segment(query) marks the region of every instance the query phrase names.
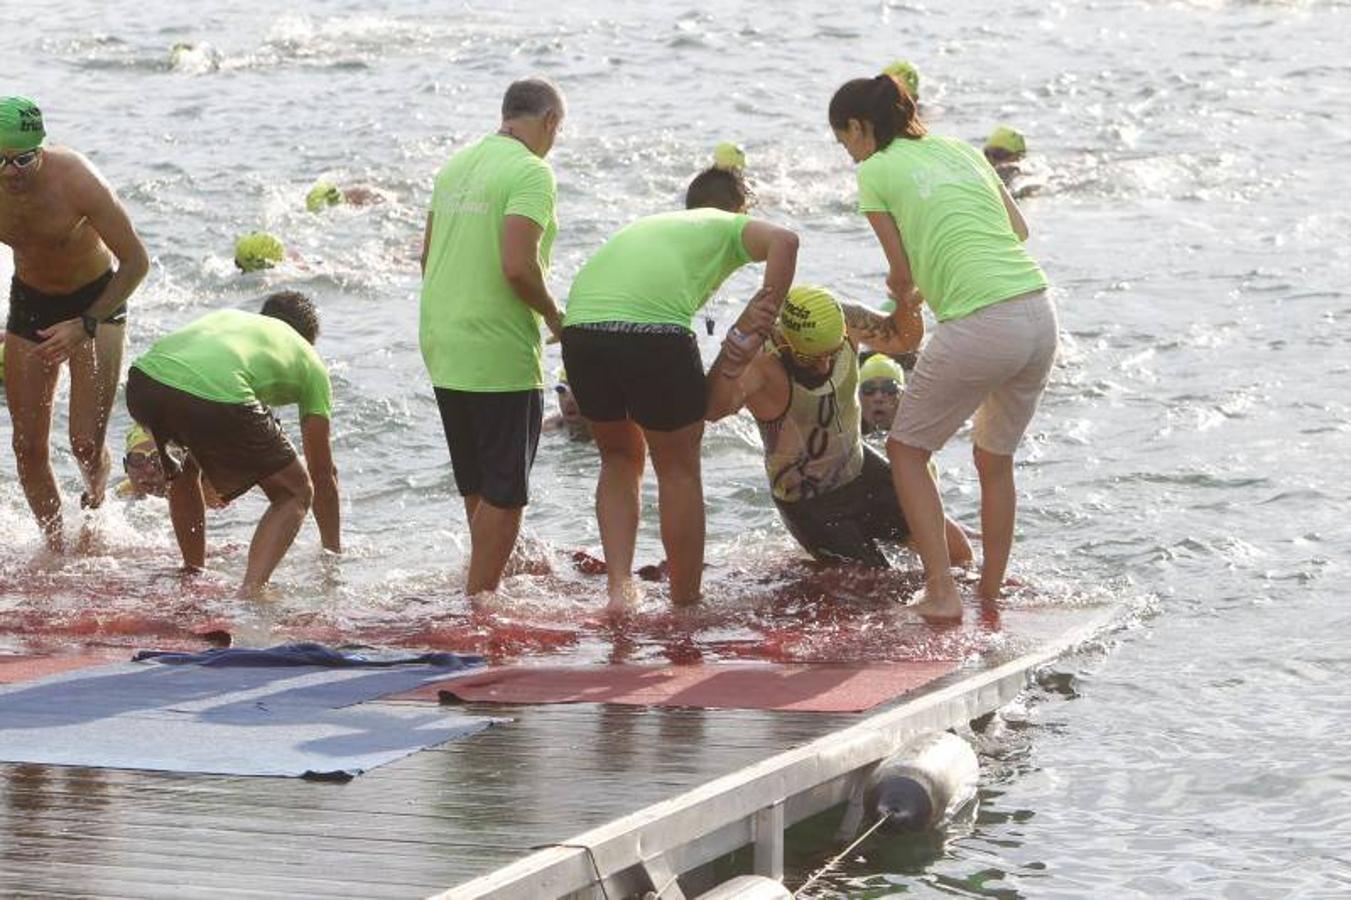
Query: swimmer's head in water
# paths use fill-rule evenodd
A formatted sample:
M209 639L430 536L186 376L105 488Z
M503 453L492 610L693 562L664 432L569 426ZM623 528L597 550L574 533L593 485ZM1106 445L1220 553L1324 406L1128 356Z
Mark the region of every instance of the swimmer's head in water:
M318 212L328 207L342 204L345 200L345 196L338 186L328 181L318 181L306 195L306 206L309 212Z
M29 151L42 146L46 135L42 113L37 105L30 99L18 96L0 97L0 151Z
M133 488L139 494L161 497L167 495L167 483L156 445L152 436L139 425L134 425L126 438L126 451L123 462L125 473Z
M912 99L918 101L920 93L920 78L917 68L907 60L896 60L883 69L883 73L897 78L904 86Z
M319 319L315 305L305 294L292 290L274 292L266 297L260 311L262 315L278 319L287 323L311 344L316 342L319 331Z
M723 170L735 170L744 169L746 165L746 157L744 151L738 146L731 142L724 141L719 143L714 150L714 167Z
M686 209L715 208L734 213L742 213L750 206L753 196L744 177L746 160L744 152L737 146L729 142L722 142L714 149L714 164L700 173L692 180L687 190L685 201Z
M825 289L814 285L795 285L787 294L779 316L778 327L790 349L797 357L810 359L834 353L844 341L845 325L842 308L837 300Z
M1024 136L1017 130L1008 126L1001 125L996 127L987 139L984 146L984 154L993 161L1017 160L1025 154L1027 148Z
M882 378L890 379L900 385L904 384L904 370L894 359L882 353L873 353L860 367L859 377L861 382Z
M285 255L285 247L281 240L274 235L264 232L256 232L237 237L234 250L234 259L236 267L245 273L272 267L283 260Z

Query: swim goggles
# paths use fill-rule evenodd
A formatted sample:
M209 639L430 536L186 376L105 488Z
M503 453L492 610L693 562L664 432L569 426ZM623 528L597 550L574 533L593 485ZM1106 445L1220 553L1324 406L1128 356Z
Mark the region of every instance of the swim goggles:
M35 148L10 156L0 155L0 171L9 166L13 166L19 170L25 170L34 165L39 157L41 152L41 148Z

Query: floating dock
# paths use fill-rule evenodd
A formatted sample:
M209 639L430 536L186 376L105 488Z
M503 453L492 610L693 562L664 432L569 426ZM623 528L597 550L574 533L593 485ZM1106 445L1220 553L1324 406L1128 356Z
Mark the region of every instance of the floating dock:
M678 876L741 847L752 846L755 872L775 877L783 873L783 828L844 801L876 765L914 734L957 726L1005 705L1023 689L1037 669L1110 628L1114 610L1081 611L1058 620L1064 627L1009 660L967 666L869 715L646 707L594 704L522 706L470 705L471 713L511 717L513 723L415 754L339 785L295 779L190 775L0 763L0 895L371 897L524 898L622 896L656 890L665 898L683 897Z

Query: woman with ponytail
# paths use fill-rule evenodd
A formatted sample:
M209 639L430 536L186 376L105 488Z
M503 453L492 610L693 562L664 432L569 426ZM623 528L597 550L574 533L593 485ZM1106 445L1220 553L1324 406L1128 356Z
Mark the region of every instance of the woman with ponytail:
M938 323L905 387L887 444L895 486L925 570L925 597L912 608L929 618L958 619L962 614L961 597L950 570L941 497L927 470L928 461L974 414L974 456L981 487L981 518L984 554L978 593L984 602L1000 596L1013 540L1016 500L1012 458L1032 418L1055 358L1058 326L1044 273L1022 245L1028 234L1027 224L1002 182L980 152L961 140L928 134L906 89L894 76L849 80L833 95L827 115L835 135L857 165L860 211L867 217L889 262L887 288L913 325L906 333L923 336L921 305L926 302Z

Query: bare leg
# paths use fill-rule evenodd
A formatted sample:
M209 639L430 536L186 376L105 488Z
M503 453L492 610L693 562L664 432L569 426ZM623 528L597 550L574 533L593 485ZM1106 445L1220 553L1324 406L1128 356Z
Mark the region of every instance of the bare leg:
M671 432L644 430L658 482L658 498L662 540L667 555L671 600L676 605L694 604L700 599L705 543L705 513L702 486L700 449L704 424L700 421Z
M467 595L472 597L484 592L496 591L502 579L504 570L515 546L523 515L523 508L499 508L485 499L479 499L470 525L471 554L465 589Z
M205 566L205 539L204 520L205 508L200 469L190 454L185 460L180 473L170 481L168 492L170 516L185 568L190 571L201 571Z
M592 429L601 457L601 467L595 497L597 517L607 569L608 594L611 605L626 606L634 596L633 563L637 529L641 513L641 484L644 472L647 445L641 429L629 419L620 421L592 423Z
M246 574L240 589L240 596L256 598L293 542L313 501L313 486L303 463L297 459L278 472L263 479L259 484L269 500L269 506L260 520L250 544Z
M71 386L70 391L70 437L72 451L83 476L86 487L83 504L96 509L104 501L111 468L111 458L106 445L106 435L111 409L116 396L124 344L124 326L104 324L99 326L96 340L77 349L70 359Z
M4 383L8 406L12 420L12 444L19 479L28 502L43 532L47 548L57 553L63 550L63 528L60 493L50 464L49 444L54 394L59 375L59 365L48 365L36 352L37 344L10 333L4 342L5 379Z
M979 598L992 601L1000 595L1013 541L1016 512L1016 495L1012 456L991 453L977 446L973 452L981 487L981 517L983 541L983 563L978 589Z
M925 594L924 600L909 607L922 616L947 619L959 619L962 614L961 598L950 570L951 563L948 551L945 520L941 497L928 469L930 451L904 444L895 440L887 440L887 450L891 465L893 484L924 568Z

